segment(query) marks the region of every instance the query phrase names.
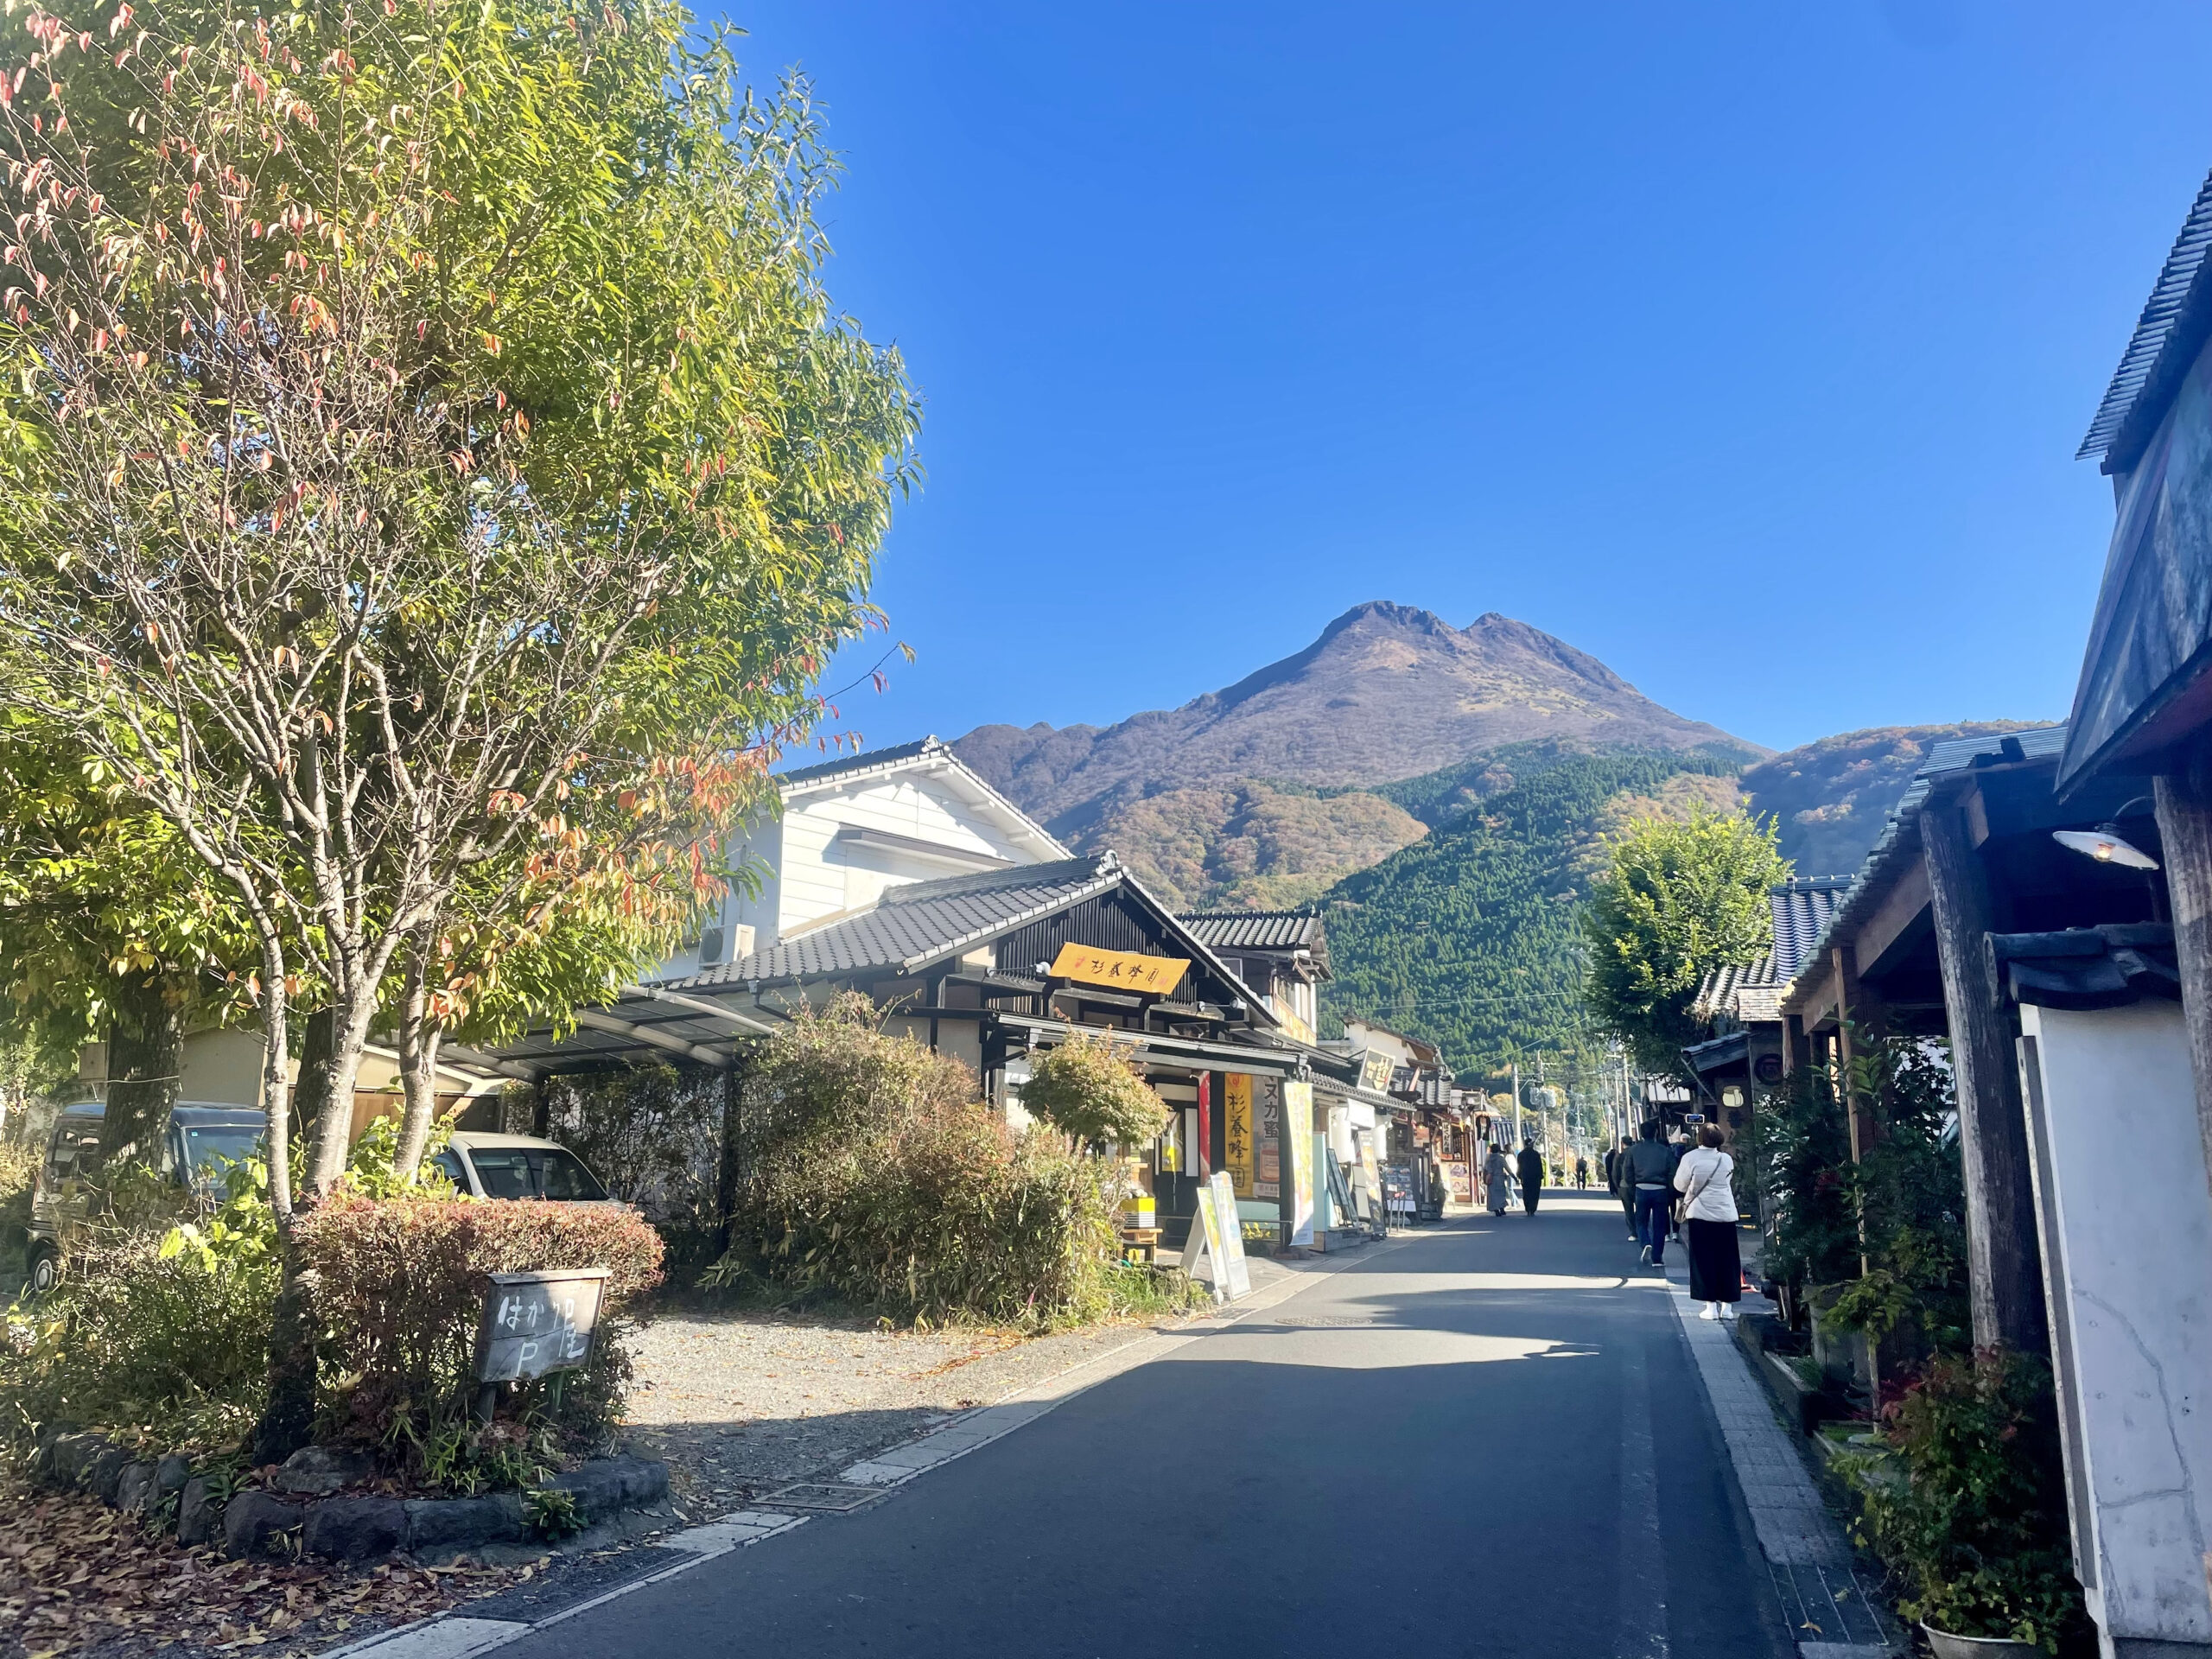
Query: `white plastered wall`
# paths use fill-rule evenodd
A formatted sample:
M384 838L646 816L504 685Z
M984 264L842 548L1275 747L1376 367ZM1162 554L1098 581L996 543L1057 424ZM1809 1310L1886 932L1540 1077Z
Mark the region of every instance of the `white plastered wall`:
M2023 1007L2023 1067L2078 1566L2109 1659L2212 1651L2212 1599L2208 1599L2208 1528L2212 1528L2212 1210L2183 1019L2177 1004L2159 1001L2088 1013Z

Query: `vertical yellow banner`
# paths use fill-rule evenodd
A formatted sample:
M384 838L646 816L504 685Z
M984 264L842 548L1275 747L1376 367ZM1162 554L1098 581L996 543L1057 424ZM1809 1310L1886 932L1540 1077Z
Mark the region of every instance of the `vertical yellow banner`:
M1292 1245L1309 1247L1313 1244L1315 1211L1315 1169L1313 1141L1313 1090L1310 1082L1287 1079L1282 1085L1284 1109L1284 1134L1288 1142L1288 1164L1292 1186L1291 1231L1288 1241Z
M1230 1073L1224 1078L1224 1160L1237 1197L1248 1198L1253 1196L1254 1143L1252 1110L1252 1078L1249 1075Z

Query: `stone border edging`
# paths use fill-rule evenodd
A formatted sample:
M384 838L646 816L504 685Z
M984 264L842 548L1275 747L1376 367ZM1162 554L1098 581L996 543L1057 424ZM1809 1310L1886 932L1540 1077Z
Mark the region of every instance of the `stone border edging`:
M219 1542L226 1557L302 1555L359 1565L406 1553L436 1564L487 1547L546 1541L533 1539L522 1492L502 1492L472 1497L423 1498L244 1488L218 1506L207 1476L192 1474L188 1460L178 1452L143 1459L95 1430L42 1435L33 1464L34 1478L53 1490L86 1494L127 1514L148 1515L175 1497L179 1542L190 1548ZM586 1535L665 1503L669 1483L665 1463L626 1456L592 1460L550 1481L545 1490L569 1492Z

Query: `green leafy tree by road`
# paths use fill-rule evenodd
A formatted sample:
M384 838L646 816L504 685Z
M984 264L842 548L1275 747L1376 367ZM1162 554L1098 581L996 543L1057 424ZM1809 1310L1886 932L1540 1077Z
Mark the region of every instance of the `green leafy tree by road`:
M347 1101L371 1027L391 1009L400 963L421 951L429 999L483 963L444 945L462 936L519 950L575 918L664 924L714 895L714 853L736 817L767 800L769 764L818 716L821 665L875 620L864 595L894 493L908 481L918 408L896 356L868 343L828 300L817 207L835 173L802 83L757 99L721 34L701 38L675 5L536 0L468 8L407 0L248 14L186 3L147 10L92 0L67 14L17 10L9 20L0 155L24 210L8 230L0 324L0 702L52 722L175 830L251 933L276 1215L316 1201L343 1170ZM304 1431L312 1395L312 1317L289 1253L266 1455ZM328 1020L311 1086L327 1102L295 1173L288 1053L302 1009Z
M1714 786L1734 775L1730 758L1625 751L1587 753L1525 746L1475 775L1460 767L1379 793L1402 792L1434 827L1429 836L1334 886L1323 900L1334 980L1324 988L1325 1020L1366 1016L1440 1044L1451 1066L1466 1076L1486 1076L1535 1054L1584 1054L1599 1045L1580 998L1584 950L1576 921L1593 868L1589 852L1611 810L1624 800L1653 799L1680 783Z
M81 1044L105 1042L109 1080L101 1146L103 1160L151 1151L177 1095L181 1041L190 1021L218 1020L236 1010L235 969L252 958L252 941L208 870L191 855L174 826L145 806L103 762L86 754L50 723L0 709L0 1032L36 1059L36 1070L52 1077L73 1077Z
M1607 841L1607 866L1595 881L1581 921L1590 952L1583 999L1595 1023L1629 1046L1640 1065L1651 1072L1682 1072L1681 1048L1702 1034L1688 1007L1703 974L1724 963L1749 962L1772 944L1767 889L1790 874L1777 851L1773 823L1699 810L1685 822L1660 818L1637 819Z

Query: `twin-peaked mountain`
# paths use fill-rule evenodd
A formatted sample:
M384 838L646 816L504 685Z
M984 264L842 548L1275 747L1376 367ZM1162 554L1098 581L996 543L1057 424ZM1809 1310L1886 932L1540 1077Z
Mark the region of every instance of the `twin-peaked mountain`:
M982 726L954 744L963 760L1072 848L1116 851L1146 887L1175 907L1322 906L1337 978L1325 997L1325 1015L1363 1014L1440 1043L1455 1068L1482 1071L1518 1053L1560 1051L1587 1040L1576 996L1579 951L1573 919L1609 831L1638 817L1747 807L1777 822L1781 849L1803 874L1849 874L1863 858L1929 745L1948 736L2014 728L2013 721L1871 729L1827 739L1779 755L1658 705L1594 658L1529 625L1491 613L1459 629L1427 610L1375 601L1338 617L1308 648L1177 709L1140 713L1109 727Z
M1377 601L1356 607L1331 623L1310 647L1174 709L1140 713L1108 728L985 725L956 741L961 757L1054 832L1077 836L1114 806L1179 786L1217 787L1239 779L1316 786L1373 785L1412 778L1507 745L1542 740L1579 746L1719 753L1745 760L1767 753L1710 725L1686 719L1650 701L1597 659L1532 626L1492 612L1460 630L1427 610Z

